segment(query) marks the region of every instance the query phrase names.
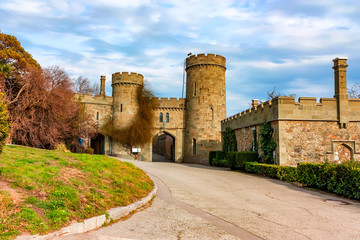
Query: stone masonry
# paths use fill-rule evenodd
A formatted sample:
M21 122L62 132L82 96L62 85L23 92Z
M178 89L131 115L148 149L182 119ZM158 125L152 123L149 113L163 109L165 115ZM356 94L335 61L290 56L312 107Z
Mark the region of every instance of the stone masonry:
M266 121L271 122L274 132L274 138L277 144L275 155L275 163L281 165L289 165L294 166L300 162L338 162L353 160L360 161L360 153L358 150L360 146L360 99L348 99L346 81L347 58L335 58L333 62L335 90L334 98L321 98L319 103L316 98L302 97L296 102L294 97L278 97L272 100L260 104L254 99L252 108L225 119L222 122L222 131L229 127L235 130L238 146L238 150L249 150L253 142L253 131L259 131L260 125Z
M166 157L178 162L186 162L208 164L208 155L209 151L221 149L221 120L226 117L226 98L225 81L226 59L220 55L210 54L190 55L186 60L186 98L155 98L151 99L157 104L154 116L155 120L152 130L153 140L143 146L135 146L141 148L140 160L152 161L152 151L161 153ZM135 73L119 72L112 75L112 97L105 96L105 77L101 75L100 95L91 96L87 95L82 95L82 101L85 105L88 112L100 126L106 118L110 117L116 127L125 127L130 125L137 113L136 91L143 83L143 75ZM105 154L126 157L134 157L128 151L106 137L102 136Z

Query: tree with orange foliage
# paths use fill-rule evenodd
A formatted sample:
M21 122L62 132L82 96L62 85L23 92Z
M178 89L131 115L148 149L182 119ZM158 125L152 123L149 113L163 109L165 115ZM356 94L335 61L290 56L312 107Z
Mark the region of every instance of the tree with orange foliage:
M1 71L0 78L0 86L5 93L5 101L8 105L8 109L10 113L11 128L10 139L13 143L36 147L54 149L58 143L66 143L68 147L71 146L75 151L79 146L77 139L85 134L90 135L96 130L95 125L86 114L83 105L75 99L72 81L66 72L61 67L51 67L43 70L30 54L25 51L15 37L4 34L0 32L0 67Z

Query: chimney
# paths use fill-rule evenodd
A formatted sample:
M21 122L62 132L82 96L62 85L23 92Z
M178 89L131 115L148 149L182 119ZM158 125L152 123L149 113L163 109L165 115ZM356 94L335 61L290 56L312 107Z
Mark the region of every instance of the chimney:
M100 83L100 95L105 97L105 84L106 78L105 76L101 76Z
M338 57L334 59L333 58L334 66L333 65L334 73L335 93L334 98L338 99L337 100L338 110L338 117L339 123L341 128L346 128L346 124L348 123L349 119L349 107L347 90L346 75L346 68L348 67L347 62L348 57Z

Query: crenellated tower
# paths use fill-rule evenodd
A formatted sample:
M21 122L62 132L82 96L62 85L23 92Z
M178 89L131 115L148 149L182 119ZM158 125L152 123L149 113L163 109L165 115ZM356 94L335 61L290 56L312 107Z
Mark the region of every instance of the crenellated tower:
M113 106L112 115L113 125L117 128L122 128L130 126L136 116L138 110L137 91L139 87L143 85L143 75L132 72L130 74L127 72L117 72L112 75L112 86ZM121 147L116 144L113 144L112 152L118 155L125 155L124 151Z
M226 119L226 93L225 82L226 60L223 56L212 54L200 54L191 56L186 59L186 103L185 126L184 151L184 162L188 162L204 164L208 164L208 157L209 151L216 150L221 150L221 120Z

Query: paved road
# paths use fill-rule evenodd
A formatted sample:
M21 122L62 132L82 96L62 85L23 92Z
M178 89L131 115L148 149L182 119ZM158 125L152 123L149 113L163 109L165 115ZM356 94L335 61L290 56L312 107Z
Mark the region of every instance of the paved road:
M360 239L360 202L339 198L332 195L305 189L289 184L270 179L222 169L197 165L168 163L162 162L137 162L133 163L155 177L159 187L159 193L152 206L135 214L131 218L101 229L84 234L65 236L57 238L62 240L69 239L164 239ZM341 200L351 204L348 205L339 205L327 200L335 200Z

